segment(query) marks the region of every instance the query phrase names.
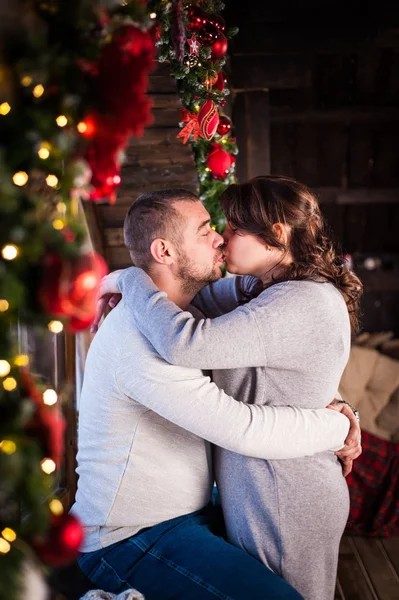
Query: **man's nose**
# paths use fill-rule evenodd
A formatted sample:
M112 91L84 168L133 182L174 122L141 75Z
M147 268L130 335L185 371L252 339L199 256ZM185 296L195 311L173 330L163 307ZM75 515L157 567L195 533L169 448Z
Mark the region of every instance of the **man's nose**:
M223 235L221 235L215 231L214 245L215 247L219 247L223 245L224 245L225 242L222 236Z

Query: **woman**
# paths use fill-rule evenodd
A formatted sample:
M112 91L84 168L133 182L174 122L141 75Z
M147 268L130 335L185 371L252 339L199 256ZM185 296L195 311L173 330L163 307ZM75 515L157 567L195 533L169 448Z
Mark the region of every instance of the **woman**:
M239 299L231 279L223 280L204 289L197 297L195 303L207 315L220 318L197 321L188 313L182 311L159 292L146 275L135 269L124 272L119 281L119 286L138 326L165 359L176 364L206 369L217 369L213 374L214 381L228 393L248 402L265 403L265 390L275 406L290 405L318 409L325 398L334 397L349 355L351 331L357 328L361 285L356 276L347 269L324 232L323 222L316 199L305 186L288 177L257 177L246 184L230 186L222 196L221 201L228 225L225 233L227 270L238 275L253 275L240 283L247 301L233 311ZM290 583L308 600L331 600L334 596L339 544L347 519L349 507L348 491L337 457L329 452L294 460L267 461L245 457L217 448L215 455L216 478L221 498L229 540L266 564ZM258 281L263 289L257 298L251 300ZM243 365L242 345L246 348L247 362ZM237 335L237 324L245 324ZM134 308L140 306L140 315Z

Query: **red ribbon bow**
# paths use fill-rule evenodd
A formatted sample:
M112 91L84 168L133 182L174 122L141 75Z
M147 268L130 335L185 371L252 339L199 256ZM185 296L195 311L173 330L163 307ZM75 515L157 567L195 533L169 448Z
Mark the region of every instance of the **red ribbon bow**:
M183 144L186 144L191 134L193 135L193 139L195 142L200 134L200 129L198 121L198 115L192 113L183 107L180 112L180 117L182 122L187 123L182 129L176 137L183 139Z

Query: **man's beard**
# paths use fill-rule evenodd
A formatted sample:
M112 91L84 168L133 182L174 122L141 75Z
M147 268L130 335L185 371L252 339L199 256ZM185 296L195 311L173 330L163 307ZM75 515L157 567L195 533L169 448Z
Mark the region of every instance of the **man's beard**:
M215 256L215 258L212 267L204 268L197 265L185 255L180 255L178 271L177 276L181 283L181 290L186 295L194 295L205 286L219 279L220 277L220 266L217 264L221 257L221 252Z

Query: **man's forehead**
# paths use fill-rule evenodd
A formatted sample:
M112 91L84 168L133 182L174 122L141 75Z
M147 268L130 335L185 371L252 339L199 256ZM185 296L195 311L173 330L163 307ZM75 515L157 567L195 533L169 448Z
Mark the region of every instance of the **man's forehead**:
M199 223L203 222L210 219L210 215L203 205L201 201L196 202L184 201L180 201L182 202L176 203L175 207L185 218L187 225L191 225L197 227Z

